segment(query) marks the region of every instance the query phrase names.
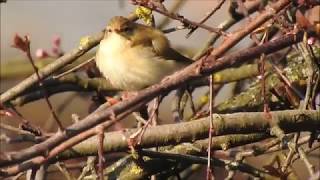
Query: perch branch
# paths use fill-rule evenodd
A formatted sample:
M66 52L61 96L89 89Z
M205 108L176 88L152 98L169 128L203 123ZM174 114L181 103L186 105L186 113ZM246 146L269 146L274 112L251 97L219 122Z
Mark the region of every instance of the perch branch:
M264 114L259 112L251 113L238 113L223 115L219 115L219 119L214 119L213 126L215 130L213 135L216 136L229 134L256 133L263 133L271 129L270 124L278 124L285 132L304 131L311 131L320 125L320 112L313 110L308 110L304 111L298 110L289 110L287 111L270 112L273 122L269 123L271 119L267 120ZM191 141L207 137L210 122L207 117L202 119L194 121L176 124L164 125L147 128L141 141L140 146L145 148L157 146L161 146ZM27 151L23 151L13 154L8 154L6 159L1 159L0 164L3 167L15 163L19 164L1 170L2 176L6 176L13 175L32 167L44 163L53 158L61 152L50 153L54 150L48 152L48 156L45 157L41 156L36 157L26 162L18 163L22 159L26 159L31 156ZM107 133L107 142L104 142L104 152L123 151L128 149L128 145L127 141L124 137L128 137L136 132L136 128L125 132L115 132ZM34 146L28 149L32 149L35 147L43 149L48 149L46 143L48 140L43 143ZM94 147L97 149L97 140L95 136L89 139L95 138L96 139L89 142L94 142L89 146L86 145L87 148ZM120 142L115 146L109 146L111 142L116 142ZM92 135L95 135L95 128L92 128ZM81 143L75 146L81 146ZM18 156L21 159L17 159Z
M209 56L203 66L201 61L196 62L181 71L176 73L160 83L140 91L138 95L126 101L117 104L103 111L99 110L96 111L77 123L67 127L65 131L57 133L44 142L23 150L11 156L11 160L0 160L0 166L7 165L41 155L54 147L55 147L67 140L101 123L105 122L105 118L110 119L123 117L135 110L144 103L149 101L159 95L168 92L193 79L199 78L235 64L240 63L251 58L257 57L262 53L267 54L278 50L302 40L302 34L300 33L295 35L291 34L255 47L231 54L218 59L213 62L213 57ZM107 121L109 126L117 120ZM79 142L84 139L78 139L77 141ZM200 65L202 67L199 72ZM98 108L102 110L106 108Z

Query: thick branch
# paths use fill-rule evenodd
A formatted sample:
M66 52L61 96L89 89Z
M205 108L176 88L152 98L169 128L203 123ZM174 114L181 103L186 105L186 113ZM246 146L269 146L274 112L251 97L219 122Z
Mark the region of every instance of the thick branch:
M87 38L88 39L86 43L80 44L79 46L68 53L67 53L50 64L46 66L40 70L39 71L40 78L44 79L50 75L55 71L74 61L99 43L103 36L103 32L101 32L97 34ZM16 96L38 81L35 73L24 80L14 87L3 93L0 97L0 103L3 103L7 101Z
M205 60L204 64L200 61L196 62L179 72L171 76L159 84L153 86L143 90L135 97L126 101L117 104L103 111L96 111L77 123L70 126L64 131L56 134L44 142L21 151L17 154L13 155L11 161L5 161L1 163L2 165L6 164L10 164L31 158L39 155L58 145L76 135L97 125L97 124L105 122L105 119L119 116L123 117L121 113L128 114L143 104L140 102L147 102L159 95L170 91L189 81L222 69L258 56L262 53L267 54L278 50L302 40L302 32L297 35L291 34L265 44L248 49L225 56L216 60L214 57L210 56ZM78 142L79 142L84 139L79 139ZM110 126L113 123L109 123Z
M244 109L247 111L256 111L260 108L263 103L261 99L261 83L254 82L247 90L216 106L215 109L218 112L228 112L228 113L240 111ZM282 70L282 72L288 80L290 84L303 84L302 82L307 79L307 74L303 73L307 71L307 66L305 61L301 54L295 52L287 55L287 60L288 64L287 67ZM266 90L275 89L285 89L285 85L277 73L273 73L266 76ZM320 58L320 48L315 45L314 50L316 58ZM289 94L283 94L282 98L286 99ZM271 96L269 96L269 102L272 103ZM279 101L276 101L276 105L280 106L279 105Z
M79 76L75 74L69 74L69 75L62 77L58 79L48 79L42 82L47 87L48 95L51 96L55 94L70 91L96 91L103 92L101 91L108 92L115 92L119 90L115 88L104 78L88 78ZM10 104L16 106L21 106L25 104L29 103L33 101L38 100L44 97L43 91L39 90L38 91L38 86L34 86L28 89L22 94L10 101Z
M272 125L276 125L286 132L303 131L312 131L317 129L320 125L320 112L311 110L307 111L293 110L286 111L270 112L272 119L266 116L264 112L246 113L238 113L222 115L215 115L213 120L214 134L216 136L230 134L255 133L264 133L269 131ZM151 127L146 130L140 144L141 147L147 147L162 146L194 141L196 139L207 138L210 121L206 118L204 118L199 120L177 124L163 125L155 127ZM104 148L105 152L123 151L128 149L128 143L125 137L128 137L137 131L136 129L132 129L125 132L122 131L107 133L106 137L108 137L104 143ZM26 162L8 168L2 171L1 175L6 176L12 175L50 160L50 159L42 157L38 157ZM27 159L29 155L28 152L22 152L12 155L8 155L8 159L2 159L0 163L3 166L19 162L16 158ZM96 140L91 140L92 144L88 144L83 148L88 148L86 152L90 152L89 148L98 146ZM46 149L47 147L38 146L37 148ZM80 144L75 147L82 145Z
M87 37L83 37L80 42L79 46L67 53L50 64L39 70L39 72L40 78L44 79L56 71L71 63L94 47L99 44L99 43L103 37L104 33L103 32L99 32L99 33ZM0 95L0 104L4 104L6 101L10 100L27 89L28 88L37 83L37 78L36 74L33 74L15 86ZM131 14L128 18L132 20L136 20L137 18L135 14Z
M258 141L269 137L268 135L262 134L250 134L246 135L238 134L233 134L231 135L220 136L212 138L212 150L225 150L234 147ZM68 150L60 154L59 154L58 158L67 159L82 156L87 156L96 155L98 146L97 147L98 140L96 135L80 143L72 148L72 150ZM183 140L179 140L173 143L172 142L176 140L172 135L166 132L156 135L160 132L153 132L149 129L146 131L150 134L144 136L140 146L142 148L155 147L164 145L165 146L167 145L178 144L184 141ZM105 153L110 152L114 152L125 151L129 149L128 144L126 138L116 139L120 136L127 136L119 132L112 132L108 133L105 133L105 137L109 137L104 140L104 144L103 148ZM208 143L208 138L203 140L198 140L192 143L194 147L198 149L200 152L205 153L207 149ZM183 144L179 145L179 149L188 149L188 145ZM137 129L131 129L125 133L131 134L137 131ZM177 126L176 129L183 129L183 123L181 126ZM167 127L157 126L162 130ZM170 141L166 142L164 141L167 137ZM153 137L156 137L156 140L152 140ZM194 132L190 134L196 136ZM172 125L168 125L169 127Z
M214 124L214 135L217 136L229 134L254 133L264 133L269 131L270 125L268 124L278 124L285 132L304 131L309 131L320 125L320 112L314 111L303 111L293 110L291 111L279 111L271 113L273 118L271 121L267 119L263 112L242 113L238 113L222 115L215 115L213 120ZM145 148L178 144L184 142L191 142L196 139L207 138L209 126L209 121L206 117L201 119L189 122L175 124L163 125L148 128L143 137L140 146ZM104 137L109 137L104 140L104 152L113 152L124 151L128 149L128 145L126 137L130 137L130 135L135 133L138 129L129 129L125 132L122 131L106 133ZM65 152L64 156L72 155L73 153L80 154L84 152L89 154L95 154L97 151L98 140L96 136L77 144L69 153ZM223 144L215 144L214 149L222 148Z

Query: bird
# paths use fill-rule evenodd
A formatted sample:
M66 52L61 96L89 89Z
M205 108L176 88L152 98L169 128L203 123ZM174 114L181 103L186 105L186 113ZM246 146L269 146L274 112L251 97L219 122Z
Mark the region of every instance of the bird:
M102 75L109 80L112 86L118 89L126 91L138 91L161 81L165 77L191 64L193 61L178 52L172 48L168 39L163 32L153 27L137 23L121 16L112 17L105 29L104 36L100 43L96 53L96 64Z

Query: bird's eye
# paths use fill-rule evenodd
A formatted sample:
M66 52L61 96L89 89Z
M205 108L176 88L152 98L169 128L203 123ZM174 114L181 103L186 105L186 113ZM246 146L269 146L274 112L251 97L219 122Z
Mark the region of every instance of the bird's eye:
M111 29L107 29L107 32L112 32L112 30Z
M130 28L128 27L126 27L122 30L125 32L131 31L130 30Z

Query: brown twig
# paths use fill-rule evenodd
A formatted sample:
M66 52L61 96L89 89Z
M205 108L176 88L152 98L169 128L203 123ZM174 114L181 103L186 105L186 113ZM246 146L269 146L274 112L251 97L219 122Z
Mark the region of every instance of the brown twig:
M238 160L242 160L247 157L255 156L264 155L276 152L281 150L288 149L288 146L284 146L280 145L281 141L277 138L275 138L264 144L263 143L259 143L262 145L253 145L253 147L249 150L244 150L246 151L240 150L221 151L217 151L217 156L222 156L232 158L236 157L235 158ZM305 144L308 143L310 136L305 136L300 139L299 138L298 145L300 146ZM298 159L298 157L296 157L296 158L292 160L292 162ZM308 149L307 154L309 151Z
M209 133L208 152L207 151L208 155L207 167L206 178L208 180L212 180L210 179L214 178L213 172L211 168L211 148L213 129L213 122L214 118L213 117L214 97L214 76L212 75L209 76L210 80L210 90L209 97L210 95L209 106L209 112L210 112L209 116L210 120ZM214 166L213 164L212 166Z
M74 49L54 61L50 64L43 68L39 70L39 75L41 79L44 79L58 70L64 67L64 66L73 62L94 47L99 44L104 35L103 31L98 33L91 36L83 37L81 43ZM0 95L0 103L3 103L2 104L15 97L30 87L38 82L38 78L36 74L33 74L18 84ZM132 20L136 20L137 18L135 14L132 14L127 17Z
M104 179L104 172L103 174L104 169L104 165L105 161L103 151L104 153L103 149L104 139L105 138L104 133L104 127L102 126L97 126L96 129L99 141L98 150L98 154L99 158L98 158L99 160L98 165L99 179L102 180Z
M266 87L265 78L266 80L265 69L265 56L263 53L260 57L260 64L261 64L260 68L261 84L261 91L263 102L263 108L264 106L263 111L266 113L270 112L269 111L268 99L267 98Z
M57 79L61 77L71 73L81 68L94 60L95 60L95 57L93 57L89 59L70 69L58 75L55 75L51 78L56 79Z
M30 122L30 121L23 117L21 113L18 112L14 106L7 108L0 104L0 107L1 111L5 111L5 115L7 113L9 114L6 116L11 116L17 118L17 119L22 122L19 124L20 128L21 129L25 131L29 132L36 136L40 136L46 133L38 127L37 127ZM2 115L1 113L0 118Z
M196 60L198 59L206 53L209 47L213 45L220 36L220 35L216 33L212 33L212 35L201 49L195 54L193 58ZM228 29L235 24L240 21L243 17L244 16L239 16L235 17L231 16L230 17L221 23L220 24L218 27L219 27L223 30L227 30ZM249 13L252 13L256 11L259 7L261 3L261 1L259 0L258 0L248 3L247 10L248 8Z
M98 34L97 35L91 36L86 44L83 44L67 53L42 69L40 69L38 73L41 79L43 79L47 77L57 70L72 62L99 43L103 36L102 32ZM31 86L37 83L38 81L38 77L35 73L14 87L3 93L0 97L0 102L3 103L15 97L24 91Z
M208 74L226 67L254 57L262 53L268 54L282 48L300 41L302 38L301 34L293 35L292 34L263 45L248 49L241 54L235 54L223 57L214 65L210 64L210 59L213 57L207 58L206 68L203 68L201 72L194 71L202 63L195 63L181 72L174 75L180 78L173 78L174 80L162 82L161 85L154 86L141 91L139 95L132 99L124 103L120 103L116 105L108 111L100 112L99 115L89 116L84 120L80 121L80 122L69 127L73 131L68 131L68 134L63 133L59 133L46 142L44 146L40 144L35 146L43 147L38 149L38 151L30 150L36 148L34 147L24 151L23 156L16 156L12 162L33 157L40 154L48 148L56 146L67 139L100 123L107 117L123 112L129 109L134 110L130 107L137 105L141 102L147 101L153 98L162 92L167 92L175 88L189 80L191 80L204 74ZM256 18L258 21L252 21L247 30L243 30L240 34L233 38L233 43L229 42L227 46L225 45L213 54L221 54L228 49L238 40L253 29L273 16L273 11L269 10L261 14L262 17ZM285 5L290 3L292 1L282 0L273 6L274 10L278 11ZM30 85L22 85L18 88L25 88ZM11 94L11 92L6 95Z
M280 11L284 8L289 4L292 2L289 0L280 0L268 6L267 6L265 10L258 16L253 20L247 24L246 24L245 28L243 28L231 34L223 43L211 52L211 55L214 56L218 57L220 56L230 49L233 45L233 44L238 43L241 39L249 34L257 28L273 17L276 13Z
M206 25L189 20L180 15L176 13L171 13L162 8L158 7L156 4L138 0L132 0L133 5L137 5L145 7L157 12L161 14L176 20L180 21L183 25L191 27L199 27L204 29L210 32L214 32L219 34L222 35L227 36L227 33L223 32L222 30L218 28L214 28Z
M287 170L287 169L291 164L292 159L294 155L296 152L298 144L298 140L299 140L300 133L299 132L294 134L294 141L293 143L289 142L288 145L289 151L286 158L284 163L281 167L281 171L285 173Z
M298 153L300 157L300 159L302 159L305 164L306 167L310 174L310 177L314 176L315 172L314 165L311 164L307 157L306 153L302 147L298 147L298 149L297 147Z
M165 93L185 83L190 80L200 77L230 66L258 56L262 53L268 54L282 48L300 41L301 41L303 35L299 33L295 35L287 35L283 37L258 46L225 56L216 60L214 64L210 61L213 57L208 57L206 62L203 64L200 72L198 71L199 67L202 62L197 62L193 64L181 71L172 75L169 79L151 87L143 90L135 97L124 102L115 105L107 110L101 111L97 111L79 122L68 127L66 132L58 133L53 136L43 143L38 144L30 148L24 150L19 153L12 156L10 161L5 160L0 163L3 167L4 164L10 164L31 158L41 154L49 149L55 147L69 139L93 127L100 123L104 122L106 118L117 115L118 118L123 117L140 107L143 104L160 94ZM77 139L74 144L75 144L86 138L84 138L77 137ZM107 122L109 126L116 121L112 120ZM65 150L67 146L62 146L60 150ZM86 132L90 136L84 136L87 137L94 135ZM52 153L53 156L56 153Z
M200 20L199 24L203 24L205 22L219 9L220 9L223 4L224 4L225 0L220 0L217 5ZM199 27L197 25L196 27L192 27L190 31L186 34L186 38L190 37L193 32Z
M30 44L30 40L28 36L24 36L25 49L21 49L21 50L25 52L28 58L28 59L32 66L35 72L37 79L38 77L38 82L39 86L42 90L44 95L44 98L53 117L57 124L59 128L59 130L63 130L64 128L61 122L56 114L50 101L48 98L48 94L46 89L43 84L43 80L40 75L39 72L39 71L35 64L31 54ZM21 48L18 46L15 47L19 49Z
M209 118L203 118L205 119L175 124L164 125L153 127L149 127L146 131L141 142L140 146L145 148L155 146L153 145L161 146L189 141L200 138L207 137L210 124ZM225 115L221 115L216 118L224 120L213 120L215 130L214 135L219 135L239 133L253 133L253 131L262 133L266 132L270 125L263 113L256 112L254 113L238 113ZM319 123L319 112L310 110L308 111L292 110L294 111L288 111L270 112L273 118L271 124L287 124L283 127L287 132L309 130L318 127ZM5 176L12 175L31 167L44 163L56 156L67 148L96 134L95 128L84 132L80 136L70 139L48 152L46 157L39 156L30 160L2 170L0 175ZM127 150L128 146L127 140L123 136L123 131L119 132L113 132L107 135L108 139L108 142L119 142L114 146L104 146L104 152ZM9 160L1 159L0 164L3 168L4 165L13 164L12 162L17 162L16 158L18 154L8 154ZM92 141L92 144L88 147L93 147L97 145L97 141ZM130 134L136 132L136 128L126 132ZM43 147L44 142L42 146L36 145L33 147L48 149L47 147ZM26 154L19 153L19 157L26 158ZM102 108L98 112L104 112ZM94 154L97 148L94 148ZM106 127L108 126L104 125L102 126Z
M188 1L182 0L177 0L173 2L174 4L167 10L170 12L175 12L180 11L178 10L182 8L182 6ZM166 25L170 23L170 18L166 17L164 17L164 18L157 26L158 29L163 29Z
M191 175L192 171L198 170L200 166L194 165L189 170L189 164L183 163L177 167L177 162L172 163L172 160L167 160L167 158L158 159L156 158L143 158L145 159L143 164L140 163L130 155L123 158L109 166L105 175L106 178L116 176L121 179L127 177L132 177L136 179L144 179L149 176L153 174L160 174L159 178L164 179L168 179L169 176L174 176L178 173L188 168L187 170L181 174L181 178L186 179ZM201 155L206 154L207 150L208 142L208 138L203 140L199 140L192 143L183 143L168 149L159 148L160 152L165 151L163 152L178 154L184 154L197 156ZM221 149L221 144L228 144L227 148L235 147L237 143L242 144L246 144L258 141L266 137L262 134L257 134L241 135L235 135L221 136L213 138L214 149ZM127 171L127 167L131 167L131 169L136 169L135 167L143 170L138 174L134 171ZM118 171L114 171L115 168ZM125 166L120 165L122 164L125 165Z
M282 70L275 65L273 63L272 66L273 67L275 71L282 80L290 89L294 91L297 96L299 96L299 98L303 99L303 96L301 92L290 83L289 79L284 75L283 74Z
M140 150L140 153L146 156L152 157L154 158L173 159L171 160L181 161L185 163L202 164L207 164L208 158L206 158L190 155L174 154L172 153L158 152L147 150ZM259 177L264 177L267 172L262 170L256 169L256 168L244 163L234 162L227 160L220 160L216 158L213 158L209 161L215 161L210 163L212 163L216 164L216 166L221 166L228 167L231 169L237 170L251 174L254 176Z

